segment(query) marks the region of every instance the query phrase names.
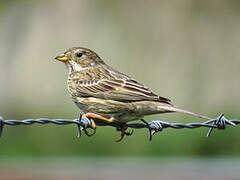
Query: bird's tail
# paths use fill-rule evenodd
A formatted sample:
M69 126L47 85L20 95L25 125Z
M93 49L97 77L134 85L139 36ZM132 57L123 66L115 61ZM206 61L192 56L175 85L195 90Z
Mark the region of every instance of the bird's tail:
M200 118L208 120L212 119L211 118L207 116L199 114L189 111L179 108L173 105L169 105L169 106L164 105L159 107L160 108L163 110L165 110L171 112L178 112L187 114Z

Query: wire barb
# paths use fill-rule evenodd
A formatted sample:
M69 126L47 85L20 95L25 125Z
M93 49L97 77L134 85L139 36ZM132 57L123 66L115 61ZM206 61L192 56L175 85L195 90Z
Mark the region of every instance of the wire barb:
M148 122L147 122L143 119L140 120L147 126L149 133L149 141L152 141L152 137L153 135L152 130Z
M77 137L80 138L82 135L81 131L82 131L80 124L82 119L82 114L80 114L80 116L78 120L79 122L79 124L77 124L78 133Z
M220 130L224 130L226 128L226 124L228 124L232 126L236 126L236 124L230 120L226 119L224 116L224 114L221 114L218 118L214 119L213 123L212 124L217 127L211 127L208 132L206 136L209 137L210 137L210 136L212 132L213 128L216 128Z
M4 122L3 117L0 116L0 136L1 138L4 126Z
M210 128L207 134L207 137L209 137L214 129L217 129L222 130L226 129L227 125L234 126L238 126L236 125L240 124L240 120L234 119L230 120L224 117L224 114L219 115L216 119L211 119L201 123L186 123L188 124L180 123L171 123L163 121L158 120L150 121L152 122L147 122L143 119L141 119L142 123L130 123L126 125L126 129L128 126L129 128L138 129L147 128L149 132L149 140L151 141L154 134L155 134L164 130L162 129L169 128L179 129L190 128L196 128L205 127ZM24 125L31 125L36 123L41 124L46 124L50 123L60 125L66 125L73 124L77 125L78 133L77 137L81 137L82 133L82 129L92 128L92 124L91 120L84 116L80 115L81 116L77 119L69 120L71 119L54 119L42 118L36 119L14 120L4 120L0 115L0 137L1 137L3 130L4 126L7 125L11 126ZM122 124L120 123L108 123L98 119L94 119L95 122L97 126L111 126L116 128L120 128Z

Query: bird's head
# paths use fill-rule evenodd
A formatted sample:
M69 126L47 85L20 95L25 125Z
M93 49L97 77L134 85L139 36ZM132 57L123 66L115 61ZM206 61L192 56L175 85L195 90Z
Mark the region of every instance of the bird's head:
M56 57L55 58L55 59L65 63L71 71L78 71L94 66L99 65L104 63L101 59L96 53L89 49L80 47L75 47L68 49L68 50L61 54Z

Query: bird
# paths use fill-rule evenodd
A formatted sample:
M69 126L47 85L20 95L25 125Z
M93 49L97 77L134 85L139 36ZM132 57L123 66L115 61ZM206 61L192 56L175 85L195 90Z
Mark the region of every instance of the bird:
M117 130L121 131L121 138L116 141L121 141L125 135L130 136L133 132L127 132L126 122L140 120L145 116L155 114L178 112L209 120L208 116L198 114L178 107L173 104L170 99L158 95L146 86L127 75L111 67L104 62L97 53L90 49L82 47L72 47L55 57L55 59L64 63L68 69L67 88L73 101L80 110L81 114L91 120L92 128L95 132L90 135L84 127L85 134L90 136L96 133L96 124L94 119L97 119L107 123L117 123L121 125Z

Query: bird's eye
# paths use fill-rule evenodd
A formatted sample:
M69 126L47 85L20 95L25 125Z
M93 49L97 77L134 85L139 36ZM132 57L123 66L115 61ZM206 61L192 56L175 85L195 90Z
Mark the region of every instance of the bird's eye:
M81 53L77 53L76 56L80 58L80 56L81 58L83 54Z

